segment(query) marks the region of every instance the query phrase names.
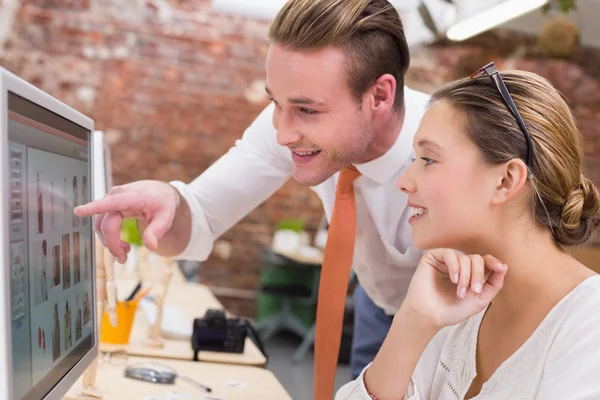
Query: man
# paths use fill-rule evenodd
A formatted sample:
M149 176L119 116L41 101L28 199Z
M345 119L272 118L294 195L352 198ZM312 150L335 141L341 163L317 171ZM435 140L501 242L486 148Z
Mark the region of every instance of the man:
M232 149L189 185L179 182L140 181L115 188L103 199L75 209L76 215L83 216L98 214L94 225L101 240L120 261L124 263L129 246L118 238L122 218L133 217L140 219L145 245L163 255L184 259L205 260L212 250L213 241L266 199L292 177L298 182L311 187L322 200L330 227L322 274L317 320L315 399L331 398L333 382L322 366L337 356L342 317L337 310L330 319L326 310L334 303L342 305L351 263L360 283L355 295L355 328L351 362L352 376L356 377L375 356L405 295L421 253L411 246L411 232L407 222L410 213L405 194L395 187L396 180L411 162L412 140L429 97L404 87L404 76L409 64L409 51L397 11L385 0L291 0L281 9L270 30L271 43L266 62L266 89L273 102L255 120ZM332 342L321 339L328 320L336 320ZM336 353L321 363L319 358L332 346ZM342 180L350 188L341 191ZM345 242L347 249L338 248Z

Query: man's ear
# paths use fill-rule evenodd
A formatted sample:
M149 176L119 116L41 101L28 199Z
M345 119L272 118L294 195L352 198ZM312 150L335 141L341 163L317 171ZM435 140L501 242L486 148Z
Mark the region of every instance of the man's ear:
M492 204L502 204L514 198L520 194L525 186L528 179L528 168L522 160L518 159L513 159L503 164L502 164L498 170L498 180L494 192L492 200Z
M369 100L369 106L375 114L379 114L388 112L393 108L395 99L397 83L395 78L390 74L384 74L374 82L368 92Z

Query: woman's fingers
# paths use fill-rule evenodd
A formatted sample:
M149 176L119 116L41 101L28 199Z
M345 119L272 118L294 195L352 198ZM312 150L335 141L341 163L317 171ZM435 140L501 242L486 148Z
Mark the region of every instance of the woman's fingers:
M472 291L477 296L483 296L490 301L498 292L502 287L507 268L501 261L491 255L487 255L483 257L477 254L467 255L462 254L450 249L436 249L429 252L428 263L433 267L443 274L447 274L452 282L457 285L456 290L456 296L462 299L466 297L468 290Z
M458 255L453 249L435 249L430 251L425 258L429 264L440 272L449 276L454 284L458 283L458 278L460 269L458 259Z
M471 265L471 276L470 287L473 292L477 294L481 293L484 281L485 269L485 265L484 258L479 255L470 255Z
M498 260L490 256L491 257L485 259L486 269L493 271L483 286L482 293L478 296L478 300L483 304L489 304L503 287L505 277L508 269L507 265L502 263Z
M454 251L449 249L445 249L444 254L443 252L444 261L448 268L448 273L450 278L453 283L458 284L460 272L460 267L458 254Z
M472 265L471 258L468 256L460 254L458 257L460 269L458 282L457 289L457 296L462 299L464 299L466 295L467 289L469 287L471 276L471 271Z

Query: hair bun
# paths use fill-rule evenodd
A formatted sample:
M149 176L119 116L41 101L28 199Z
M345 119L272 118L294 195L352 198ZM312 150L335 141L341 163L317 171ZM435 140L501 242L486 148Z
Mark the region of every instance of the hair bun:
M570 191L565 198L558 228L555 233L556 238L559 243L567 246L580 244L588 240L600 222L600 196L594 184L585 176L581 175L579 184Z

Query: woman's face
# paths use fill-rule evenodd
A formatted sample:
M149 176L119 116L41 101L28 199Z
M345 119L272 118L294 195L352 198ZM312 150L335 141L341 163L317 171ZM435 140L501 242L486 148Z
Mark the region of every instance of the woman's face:
M463 128L464 120L462 115L445 102L439 101L432 104L425 114L414 138L414 144L416 159L400 178L397 184L400 189L407 194L411 215L409 222L413 229L413 241L416 247L423 250L439 247L447 247L460 249L482 234L482 228L491 215L491 197L494 191L497 174L492 175L492 167L485 163L479 150L469 138Z

